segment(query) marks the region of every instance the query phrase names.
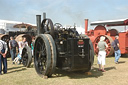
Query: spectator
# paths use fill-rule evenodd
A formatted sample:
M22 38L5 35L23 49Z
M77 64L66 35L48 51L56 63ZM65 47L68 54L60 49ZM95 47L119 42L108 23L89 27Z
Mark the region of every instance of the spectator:
M0 75L2 75L1 71L2 73L2 62L3 64L3 73L6 74L7 72L7 59L6 55L8 50L7 45L7 43L5 41L1 40L0 41Z
M104 68L106 55L106 51L105 51L108 46L106 42L105 41L104 42L105 38L106 37L102 36L101 35L100 40L98 43L97 47L99 51L98 54L98 59L99 69L97 70L105 72Z
M21 60L22 56L22 51L25 46L28 46L28 42L27 42L25 37L21 38L20 38L18 43L19 47L19 52L17 57L18 58L14 59L20 61L18 64L20 64ZM14 60L14 62L15 62L15 61Z
M16 64L14 63L20 64L21 57L22 56L18 53L17 57L14 59L13 63Z
M16 64L20 64L19 60L20 62L21 59L22 51L23 47L22 42L22 37L20 37L18 43L19 50L18 48L19 52L17 56L13 61L13 64L18 63Z
M19 52L21 56L22 53L22 49L26 46L28 46L28 42L27 42L25 37L21 38L20 38L18 43L19 47Z
M32 38L31 48L32 52L32 56L33 56L33 52L35 40L35 37Z
M119 47L119 39L118 41L119 37L120 36L115 36L115 40L114 41L115 45L114 49L115 53L115 63L118 64L118 61L121 55Z
M16 47L18 47L18 45L14 38L15 37L10 37L9 45L11 57L13 62L14 58L15 60L16 54Z
M27 42L25 37L23 37L22 44L22 48L25 48L23 47L28 46L28 42Z

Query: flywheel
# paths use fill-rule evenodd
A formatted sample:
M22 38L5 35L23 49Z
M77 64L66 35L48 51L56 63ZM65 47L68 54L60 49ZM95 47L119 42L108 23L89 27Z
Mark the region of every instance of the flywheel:
M54 36L54 28L53 23L51 19L45 19L42 21L41 28L42 26L41 32L44 34L48 34L52 35L53 38Z

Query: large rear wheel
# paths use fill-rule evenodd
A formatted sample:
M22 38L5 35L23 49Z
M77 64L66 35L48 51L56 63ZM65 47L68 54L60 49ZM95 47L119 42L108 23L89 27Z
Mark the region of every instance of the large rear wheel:
M55 43L51 35L47 34L44 35L47 37L50 44L51 52L51 65L49 73L48 77L49 75L50 77L55 70L56 66L57 55L56 52L56 48Z
M100 42L100 37L103 36L105 37L105 42L107 43L108 47L106 51L106 56L111 56L114 52L114 50L112 46L111 47L111 42L112 44L113 40L110 36L106 35L101 35L97 37L94 42L94 49L96 54L98 54L98 50L97 47L99 40Z
M94 61L94 50L93 45L91 40L89 40L90 50L90 59L89 57L91 65L93 65ZM90 38L86 35L84 35L85 38Z
M36 72L42 77L45 76L51 76L54 71L54 70L56 66L56 51L55 44L51 36L52 35L46 34L41 34L38 36L37 37L35 41L34 48L34 63Z
M89 40L90 52L89 61L90 59L88 69L84 71L88 72L91 68L92 64L93 66L94 60L94 50L93 45L91 41L92 40ZM90 38L86 35L84 35L85 38Z

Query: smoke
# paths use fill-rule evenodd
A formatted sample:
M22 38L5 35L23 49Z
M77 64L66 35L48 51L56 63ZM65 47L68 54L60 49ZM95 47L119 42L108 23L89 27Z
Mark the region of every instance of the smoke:
M45 12L46 12L47 17L52 19L54 23L55 22L59 22L63 24L61 25L74 25L74 23L79 26L82 26L84 29L84 19L86 18L90 20L91 21L99 20L103 20L110 19L127 17L128 12L126 11L128 7L126 3L124 6L121 6L124 4L120 2L125 2L127 3L128 1L124 0L87 0L81 0L77 1L71 0L8 0L0 0L0 6L1 10L0 11L0 19L2 19L18 21L32 23L36 23L36 15L42 15L44 11ZM122 5L120 5L121 3Z
M64 15L66 15L69 19L70 21L77 24L78 25L83 25L85 16L85 12L83 11L73 11L73 8L71 8L67 6L68 7L63 7L62 11Z

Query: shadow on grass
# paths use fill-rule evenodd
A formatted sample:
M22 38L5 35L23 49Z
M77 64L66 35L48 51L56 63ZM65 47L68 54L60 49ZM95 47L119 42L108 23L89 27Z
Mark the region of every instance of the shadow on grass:
M61 77L67 76L71 79L75 79L88 78L94 77L97 78L101 76L103 76L103 72L102 71L98 71L98 70L99 69L94 67L93 69L88 72L76 71L78 72L70 72L58 69L56 71L54 75L55 76L53 76L50 78ZM117 69L114 67L109 67L105 68L106 72L113 69Z
M16 69L24 67L25 66L20 66L16 67L8 68L8 70Z
M122 53L121 58L128 58L128 54L123 54Z
M105 67L106 72L110 70L115 69L116 71L116 67L107 67L106 69Z
M13 67L6 69L10 72L7 72L7 74L17 72L26 70L27 69L23 66L19 66L17 67ZM14 71L9 71L9 70L13 70Z
M127 62L125 61L119 61L118 64L121 64Z
M20 69L8 72L7 74L11 73L18 72L26 70L26 68L21 68L23 69Z

